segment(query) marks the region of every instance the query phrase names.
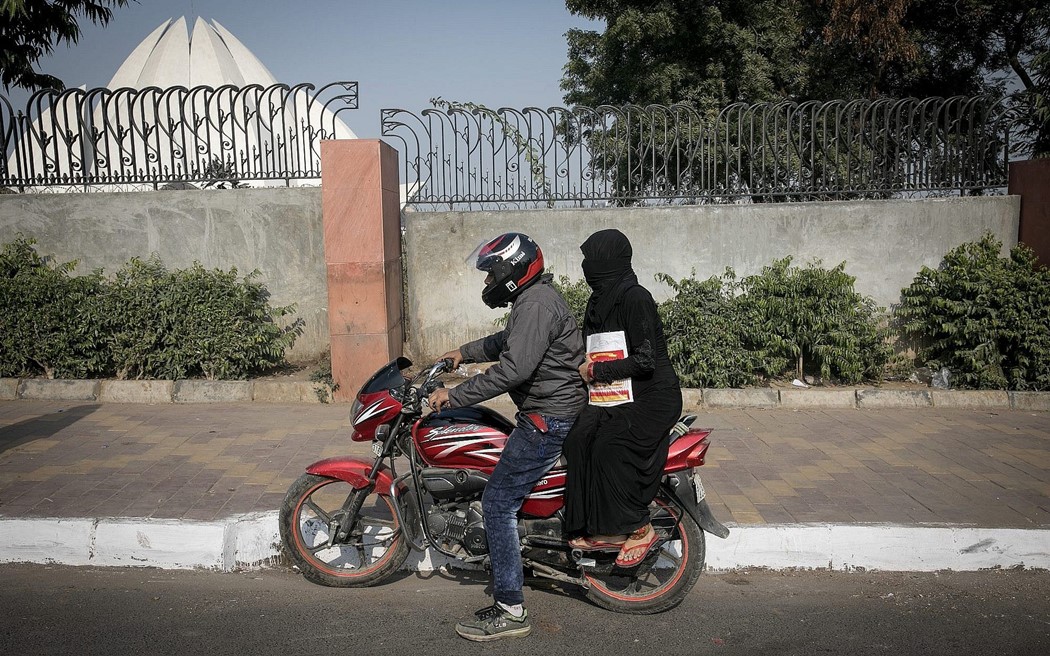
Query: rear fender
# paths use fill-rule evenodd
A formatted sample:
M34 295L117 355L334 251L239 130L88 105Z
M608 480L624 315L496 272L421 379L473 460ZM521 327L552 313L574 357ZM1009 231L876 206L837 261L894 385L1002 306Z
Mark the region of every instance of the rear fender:
M345 481L355 489L361 489L369 486L368 476L374 464L374 460L357 457L342 456L330 458L316 462L309 466L306 471L311 474ZM390 468L382 464L377 472L375 487L375 493L385 496L389 495L393 480Z
M705 463L705 458L709 445L708 437L712 431L706 428L702 429L692 429L673 440L669 446L667 459L664 468L664 473L671 473L701 466Z
M667 494L694 519L703 530L711 534L724 539L729 536L729 529L715 519L705 497L697 501L695 489L690 478L691 470L687 470L668 475L664 480L662 486Z

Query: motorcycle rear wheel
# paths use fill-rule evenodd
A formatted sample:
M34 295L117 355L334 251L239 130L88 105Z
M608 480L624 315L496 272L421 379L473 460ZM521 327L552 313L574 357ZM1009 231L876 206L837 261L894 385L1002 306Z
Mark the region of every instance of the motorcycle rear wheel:
M705 568L705 535L690 515L666 500L658 498L651 507L653 527L661 537L668 539L651 552L639 567L626 571L615 566L583 573L590 585L586 595L597 605L612 611L629 614L654 614L674 608L684 600ZM605 555L610 560L616 555Z
M409 547L391 499L373 491L365 498L353 529L346 543L326 547L333 518L353 489L346 481L303 473L290 488L281 507L279 526L283 545L287 553L306 579L318 584L333 587L364 587L376 585L397 570L407 558Z

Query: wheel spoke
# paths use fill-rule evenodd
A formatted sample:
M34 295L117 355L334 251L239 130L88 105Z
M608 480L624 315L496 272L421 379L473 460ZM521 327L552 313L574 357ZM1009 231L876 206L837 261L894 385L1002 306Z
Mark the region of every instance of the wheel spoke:
M383 576L407 556L407 543L401 537L401 527L391 499L374 492L367 494L361 509L353 519L351 532L346 539L331 543L342 513L339 509L349 494L354 494L345 481L332 479L305 487L298 501L298 510L289 527L297 533L297 537L286 542L300 560L299 564L312 578L349 581L367 581L370 577Z
M682 565L682 561L681 557L676 555L669 551L662 550L659 554L659 559L665 559L671 561L676 569Z
M312 509L317 516L325 521L326 525L331 523L331 516L317 505L312 498L308 498L305 503L305 505Z
M360 567L366 567L377 559L374 555L375 548L389 548L398 536L395 523L382 520L376 520L369 518L365 518L366 528L381 526L385 528L394 528L395 531L388 533L384 538L377 535L366 535L359 532L352 535L350 541L329 545L326 541L309 549L311 554L316 554L327 549L334 548L341 550L348 549L356 552L360 563Z

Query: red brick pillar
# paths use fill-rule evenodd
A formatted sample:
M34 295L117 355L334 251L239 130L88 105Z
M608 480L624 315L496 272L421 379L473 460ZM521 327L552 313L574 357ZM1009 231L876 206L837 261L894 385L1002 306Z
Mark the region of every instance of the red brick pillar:
M334 395L337 401L352 401L359 387L380 366L402 354L403 341L400 207L396 150L378 140L339 140L321 142L323 232L329 303L328 312L331 341L333 379L340 386Z
M1021 196L1019 231L1018 240L1034 250L1042 266L1050 266L1050 158L1044 158L1010 163L1009 171L1008 194Z

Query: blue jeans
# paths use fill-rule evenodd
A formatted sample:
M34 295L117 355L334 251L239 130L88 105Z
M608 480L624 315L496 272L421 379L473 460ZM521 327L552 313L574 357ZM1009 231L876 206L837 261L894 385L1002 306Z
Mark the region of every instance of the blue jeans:
M492 586L494 600L509 605L522 604L524 599L522 590L524 579L518 530L518 513L526 496L558 460L565 438L575 419L544 416L548 429L545 434L536 429L529 420L518 413L516 428L511 432L504 449L483 493L482 503L493 578Z

